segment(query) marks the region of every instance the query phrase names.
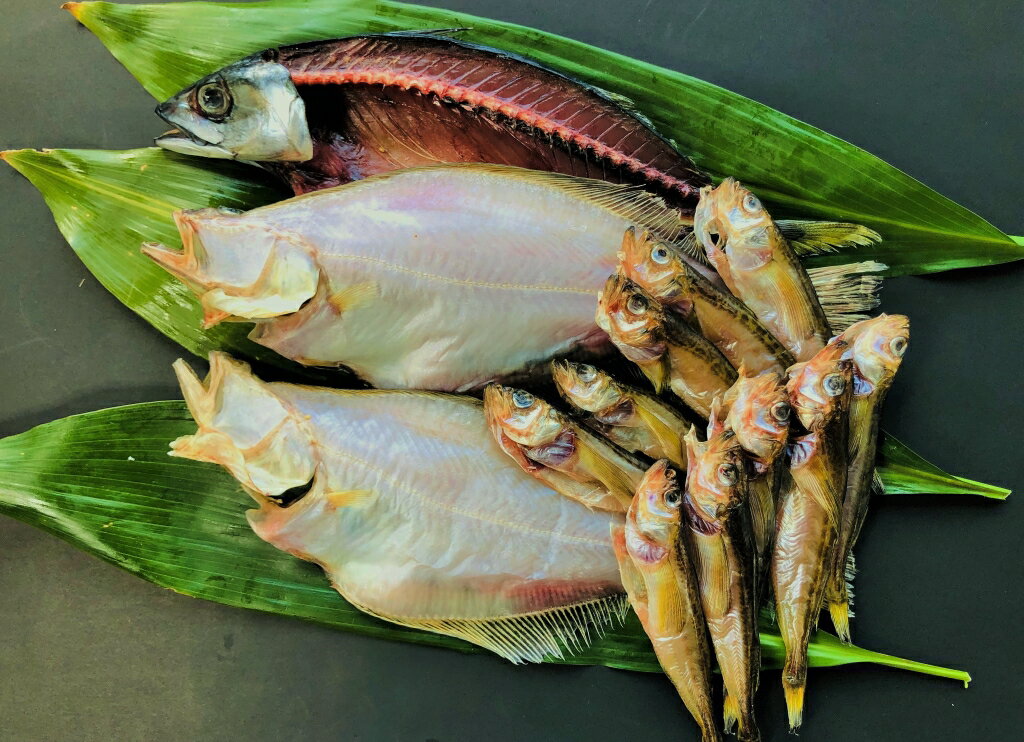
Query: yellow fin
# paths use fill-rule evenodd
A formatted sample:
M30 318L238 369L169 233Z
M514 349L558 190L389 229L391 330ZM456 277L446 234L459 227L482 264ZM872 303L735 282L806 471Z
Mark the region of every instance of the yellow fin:
M514 663L541 662L547 657L563 658L585 648L593 641L601 637L606 629L621 625L628 607L624 594L616 594L594 600L571 603L544 611L488 619L422 618L393 616L374 611L345 595L346 599L367 614L395 624L455 637L485 648Z
M619 566L621 580L629 599L642 623L646 623L648 615L648 596L646 584L641 573L636 567L628 553L625 541L625 527L613 524L610 527L613 550Z
M379 295L379 285L375 282L365 282L350 286L331 295L327 301L334 310L340 314L353 309L370 301Z
M355 490L330 492L325 497L330 506L334 508L360 505L365 504L372 499L375 494L373 490L365 489Z
M659 359L649 363L637 364L637 366L651 383L656 393L662 393L669 375L669 360L667 352Z
M828 607L832 622L838 636L841 641L848 644L851 643L849 606L847 602L830 602Z
M739 717L739 708L734 696L726 692L723 702L723 730L727 733L731 733L735 724Z
M800 727L802 723L802 718L804 701L805 685L793 686L784 683L784 687L785 699L787 707L790 729L794 730Z
M676 429L660 417L655 403L645 395L635 394L630 396L635 404L636 412L653 433L661 446L667 458L678 466L685 467L687 461L682 439L689 429L689 425Z
M867 318L869 313L880 305L879 295L883 279L880 273L888 268L885 264L874 261L865 261L857 263L810 268L807 272L830 327L836 334L856 322Z
M648 613L647 626L654 635L667 636L678 635L683 629L685 613L678 578L670 564L666 563L661 566L643 575L646 585Z
M693 540L698 579L705 612L708 619L720 618L727 612L730 604L730 574L728 558L723 537L718 534L708 535L694 534Z
M597 447L601 444L597 438L589 435L580 435L576 446L579 464L581 470L599 481L618 499L624 504L623 511L628 508L633 499L635 484L630 473L624 470L614 463Z
M783 235L790 243L797 255L803 256L834 252L843 247L859 247L879 242L883 239L877 232L865 226L852 223L793 220L781 220L776 223Z

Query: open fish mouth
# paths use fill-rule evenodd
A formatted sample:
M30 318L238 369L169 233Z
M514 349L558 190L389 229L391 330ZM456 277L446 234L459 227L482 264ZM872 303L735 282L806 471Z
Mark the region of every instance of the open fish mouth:
M178 128L174 128L155 138L153 143L159 147L174 152L187 155L223 159L237 159L236 154L220 146L207 141L185 130Z

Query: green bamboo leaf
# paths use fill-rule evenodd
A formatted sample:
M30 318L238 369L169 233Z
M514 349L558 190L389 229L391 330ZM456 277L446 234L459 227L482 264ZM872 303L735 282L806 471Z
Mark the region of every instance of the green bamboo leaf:
M249 498L222 468L167 456L169 440L196 430L183 401L131 405L70 417L0 440L0 512L57 535L80 548L149 581L192 597L293 617L360 634L475 653L485 650L452 638L396 626L362 614L333 590L319 568L294 558L261 541L248 527L244 514ZM600 665L639 671L659 671L657 660L635 618L601 638L583 652L554 663ZM820 631L810 646L811 666L831 666L861 662L885 665L970 682L966 672L919 663L840 644L837 640ZM778 633L764 632L765 666L779 666L782 645Z
M1024 257L1021 245L984 220L862 149L766 106L692 77L534 29L453 12L380 0L274 0L249 4L189 2L154 5L121 5L103 2L71 3L65 5L157 99L163 99L227 63L271 46L371 32L467 27L461 38L524 55L602 88L627 96L657 127L713 174L737 176L777 209L776 214L859 222L876 229L886 240L879 245L813 259L818 265L876 258L890 266L890 275L923 273L1011 261Z
M184 157L153 148L120 152L84 150L24 150L0 153L1 157L33 183L43 195L63 235L98 280L131 309L193 353L204 357L212 350L224 350L243 357L286 367L302 381L351 385L352 377L325 370L301 367L246 339L248 325L221 325L209 330L201 330L201 310L195 297L182 284L141 254L139 247L143 241L157 240L172 245L180 243L171 215L175 209L212 205L249 208L278 199L281 194L268 184L250 180L246 171L229 162ZM893 470L884 459L880 470L888 491L961 493L1005 498L1009 491L946 474L893 440L886 449L900 466Z

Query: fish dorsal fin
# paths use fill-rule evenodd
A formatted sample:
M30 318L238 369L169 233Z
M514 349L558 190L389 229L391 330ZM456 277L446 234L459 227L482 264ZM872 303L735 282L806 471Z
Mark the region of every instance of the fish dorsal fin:
M677 465L686 467L686 454L683 442L683 436L688 432L689 426L678 430L659 416L655 403L641 394L633 395L636 412L644 423L652 432L664 451L667 458Z
M679 211L668 206L662 198L649 192L640 185L613 184L604 181L557 173L545 172L510 166L481 163L452 163L441 165L431 165L414 170L443 169L459 169L492 174L556 189L607 210L633 224L652 233L655 238L668 241L674 244L681 239L692 224L692 220L684 217ZM412 170L399 170L365 179L363 183L399 175ZM706 255L700 258L706 264Z
M373 500L375 494L373 490L365 489L359 490L336 491L325 494L325 498L330 506L333 508L365 505Z
M882 241L881 235L866 226L852 223L796 220L780 220L775 223L782 234L789 242L798 256L805 256L833 252L841 248L866 246Z
M730 603L730 574L728 557L723 536L719 533L712 535L693 534L690 539L694 546L693 553L701 594L706 616L710 619L720 618L728 611Z
M353 600L339 587L345 598L363 612L391 623L459 638L493 652L515 664L541 662L548 657L563 658L581 651L603 635L607 629L620 625L624 619L628 604L625 595L617 594L597 599L572 603L541 611L490 619L428 618L421 619L384 615Z
M864 261L858 263L810 268L807 271L831 329L835 332L840 332L856 322L868 318L868 314L880 304L879 294L882 284L881 272L886 270L888 266L877 261Z

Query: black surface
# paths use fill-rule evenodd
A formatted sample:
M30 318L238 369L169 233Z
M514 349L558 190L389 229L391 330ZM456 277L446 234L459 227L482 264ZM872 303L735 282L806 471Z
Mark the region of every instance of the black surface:
M39 531L2 518L0 532L0 740L439 740L597 740L694 738L684 711L664 678L601 669L513 668L496 659L388 643L176 596L104 564ZM1013 233L1024 233L1021 203L1024 15L1015 2L848 3L796 2L518 2L449 0L456 9L537 26L696 75L762 101L863 146ZM804 740L975 740L1019 738L1022 721L1022 511L1015 497L1003 504L966 498L914 496L876 502L859 549L860 575L854 636L863 646L969 669L976 679L967 692L955 682L872 667L811 671ZM8 168L0 169L0 434L12 434L57 417L117 404L179 396L168 364L182 352L105 293L66 246L37 193ZM885 427L950 471L1016 488L1021 487L1021 337L1024 264L888 282L884 309L909 313L914 328L911 349L886 411ZM149 98L90 34L57 9L58 0L4 0L0 22L0 146L134 148L161 131ZM764 674L760 705L766 739L785 740L783 703L776 672Z

